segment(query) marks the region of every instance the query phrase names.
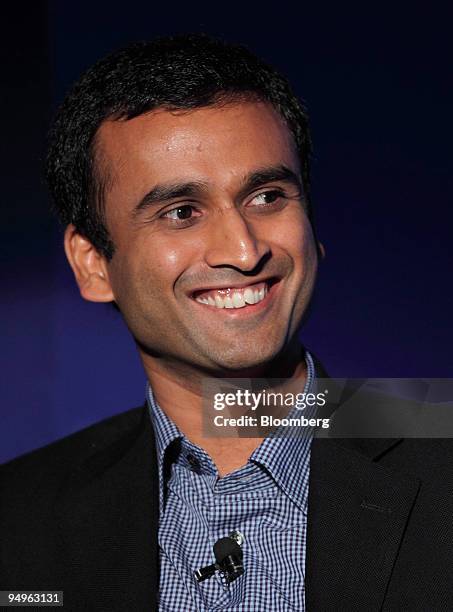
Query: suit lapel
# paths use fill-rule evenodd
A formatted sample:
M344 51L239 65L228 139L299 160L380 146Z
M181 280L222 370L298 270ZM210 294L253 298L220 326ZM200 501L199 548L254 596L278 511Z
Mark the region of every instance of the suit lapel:
M419 480L405 475L393 473L372 460L398 442L394 440L350 440L314 439L311 454L308 512L306 574L306 602L308 612L337 609L354 611L363 610L372 611L381 609L392 570L407 521L419 488Z
M155 448L152 427L144 409L140 425L88 459L74 472L58 503L59 522L65 583L72 585L72 592L65 592L65 608L67 600L70 609L105 610L157 610L158 574L158 550L157 543L158 521L158 483Z

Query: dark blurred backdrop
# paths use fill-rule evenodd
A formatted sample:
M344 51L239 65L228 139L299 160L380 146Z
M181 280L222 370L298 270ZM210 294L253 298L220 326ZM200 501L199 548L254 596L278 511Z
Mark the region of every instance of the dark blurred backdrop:
M136 3L36 1L25 6L16 3L2 9L1 39L2 83L1 103L2 147L2 285L1 316L3 335L0 403L0 462L44 444L110 415L144 402L144 377L134 346L119 316L110 307L84 302L79 296L62 249L62 231L48 213L48 199L40 173L48 121L68 86L98 57L130 41L179 32L202 31L244 44L285 73L309 108L315 147L313 176L317 226L328 255L321 267L312 317L301 334L304 341L324 363L332 376L445 377L453 376L453 343L452 238L453 214L451 113L453 109L451 15L432 6L377 8L314 3L291 10L276 3L260 13L245 4L213 3L211 15L204 9Z

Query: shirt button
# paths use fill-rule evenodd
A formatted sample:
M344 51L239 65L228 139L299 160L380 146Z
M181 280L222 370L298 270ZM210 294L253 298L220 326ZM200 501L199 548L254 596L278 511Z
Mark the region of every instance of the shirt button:
M200 467L199 461L198 461L194 455L190 454L187 455L187 460L192 467L196 469Z

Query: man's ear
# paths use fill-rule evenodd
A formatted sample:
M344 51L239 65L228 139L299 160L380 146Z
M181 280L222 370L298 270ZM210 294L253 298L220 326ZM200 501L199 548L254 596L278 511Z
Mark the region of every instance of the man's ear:
M65 230L64 241L64 246L67 258L73 271L81 294L84 299L95 302L110 302L114 300L114 297L110 283L108 274L106 258L99 253L89 240L80 234L71 223Z

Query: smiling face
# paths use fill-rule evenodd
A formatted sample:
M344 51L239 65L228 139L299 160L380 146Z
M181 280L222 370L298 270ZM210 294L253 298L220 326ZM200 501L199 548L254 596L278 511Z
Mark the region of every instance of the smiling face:
M284 351L295 335L312 294L317 268L317 249L305 205L298 157L292 135L279 115L270 105L257 102L240 102L220 107L208 107L190 111L157 110L127 121L105 121L97 133L97 149L101 172L106 172L108 177L105 199L106 224L116 249L111 261L107 262L97 255L103 271L84 286L78 277L84 298L100 301L115 300L139 346L145 362L153 358L219 372L244 370L266 364Z

